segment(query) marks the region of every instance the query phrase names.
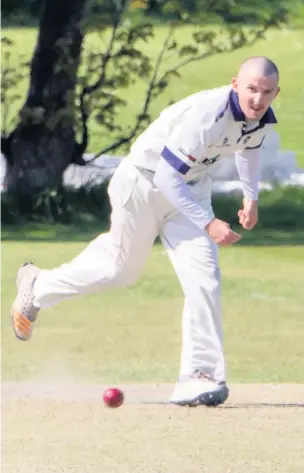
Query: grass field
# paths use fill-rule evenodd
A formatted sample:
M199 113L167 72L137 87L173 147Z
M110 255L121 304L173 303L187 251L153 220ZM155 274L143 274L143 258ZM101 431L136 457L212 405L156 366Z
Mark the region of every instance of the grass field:
M210 88L228 83L242 61L250 55L269 55L279 66L281 73L281 83L282 93L276 100L275 108L279 123L277 128L282 138L282 148L296 151L298 164L304 168L303 139L302 134L304 95L302 80L304 72L304 62L303 58L304 44L303 30L296 30L286 29L282 31L269 31L265 40L261 40L252 47L208 59L199 63L194 63L182 69L182 79L173 79L169 88L157 99L153 103L151 109L154 118L169 101L175 101L187 95L202 89ZM21 51L27 59L31 57L36 38L36 31L32 29L4 29L2 35L12 38L15 42L13 62L17 68L20 60L18 56ZM122 110L117 121L125 126L129 124L140 108L146 86L143 81L138 81L135 85L121 92L122 97L128 100L128 107ZM88 150L95 153L109 143L108 131L106 133L93 122L90 126L90 141ZM155 57L160 49L167 31L165 27L159 26L154 40L145 47L147 52L151 57ZM104 41L94 34L86 37L85 47L97 51ZM193 29L186 27L176 31L177 40L182 43L190 40ZM13 117L17 109L17 103L11 107L9 113ZM20 93L25 96L27 84L25 82ZM174 58L166 59L166 65L174 62Z
M32 260L47 268L65 262L78 253L85 243L73 242L4 242L2 246L2 315L2 356L2 377L9 380L50 378L67 379L82 379L94 382L172 382L178 374L180 350L180 323L183 300L182 294L174 273L161 246L156 245L148 261L143 275L137 285L131 288L78 298L49 309L42 313L33 338L29 343L21 343L14 339L9 323L9 308L15 293L14 280L16 271L21 261ZM228 377L231 382L304 382L303 313L304 300L302 278L302 265L298 263L304 259L304 246L262 247L238 247L221 250L221 260L223 275L223 297Z
M42 312L31 341L25 343L15 340L9 322L9 308L15 293L14 282L16 270L23 259L32 259L44 267L51 267L70 259L85 245L85 241L50 241L41 229L40 234L46 241L5 241L2 245L2 469L7 473L143 473L301 473L303 464L304 405L303 290L303 271L300 262L304 260L304 246L239 246L221 251L223 282L224 324L230 396L227 402L217 409L175 407L167 403L179 368L180 344L180 321L183 298L175 276L160 245L155 246L140 281L132 288L78 298ZM126 403L117 410L106 409L101 401L103 389L110 385L119 385L126 395Z

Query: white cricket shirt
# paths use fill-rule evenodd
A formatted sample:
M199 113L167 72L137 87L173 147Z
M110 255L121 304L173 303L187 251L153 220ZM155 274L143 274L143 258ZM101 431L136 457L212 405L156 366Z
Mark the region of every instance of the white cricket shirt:
M272 126L277 121L270 107L260 121L247 123L238 101L238 97L230 85L196 93L170 106L162 111L160 115L137 139L130 149L129 159L138 167L150 170L155 172L154 183L166 196L171 203L187 216L202 229L215 217L211 209L204 209L196 203L186 182L196 180L216 162L229 155L235 154L236 164L240 179L243 185L244 196L255 201L258 197L259 165L259 149Z

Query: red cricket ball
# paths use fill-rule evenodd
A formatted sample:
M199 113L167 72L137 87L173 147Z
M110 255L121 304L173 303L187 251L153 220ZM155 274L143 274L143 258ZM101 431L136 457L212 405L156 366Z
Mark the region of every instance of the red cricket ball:
M124 400L124 395L122 391L120 389L116 388L108 388L103 394L103 400L107 407L114 408L120 407Z

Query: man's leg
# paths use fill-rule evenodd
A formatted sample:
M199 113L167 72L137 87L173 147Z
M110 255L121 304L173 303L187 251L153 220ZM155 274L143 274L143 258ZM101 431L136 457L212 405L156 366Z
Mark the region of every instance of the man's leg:
M179 214L167 221L161 236L162 241L181 284L185 297L182 326L182 353L181 358L180 381L189 379L189 383L178 383L176 390L172 397L172 401L182 404L201 403L217 404L224 401L229 393L224 383L226 378L223 345L221 313L221 285L220 270L218 264L218 252L216 244L211 240L205 231L201 231L184 216ZM219 396L212 397L200 396L206 392L220 392Z
M147 256L158 233L158 226L153 209L153 201L151 197L151 184L141 176L137 170L128 161L119 166L109 186L109 195L112 206L111 225L110 231L97 237L77 256L71 262L50 270L41 270L30 264L20 269L17 279L18 294L12 308L12 321L14 330L17 337L26 340L31 336L32 326L39 310L53 305L73 296L91 292L97 292L112 288L126 286L135 282L141 271Z

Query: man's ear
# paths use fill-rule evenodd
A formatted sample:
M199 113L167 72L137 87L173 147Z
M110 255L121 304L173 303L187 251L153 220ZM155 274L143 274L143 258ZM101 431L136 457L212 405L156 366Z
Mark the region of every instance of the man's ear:
M238 78L234 77L232 79L232 87L235 92L237 92L238 88L238 84L237 79Z
M275 97L275 99L280 92L280 87L278 87L277 90Z

